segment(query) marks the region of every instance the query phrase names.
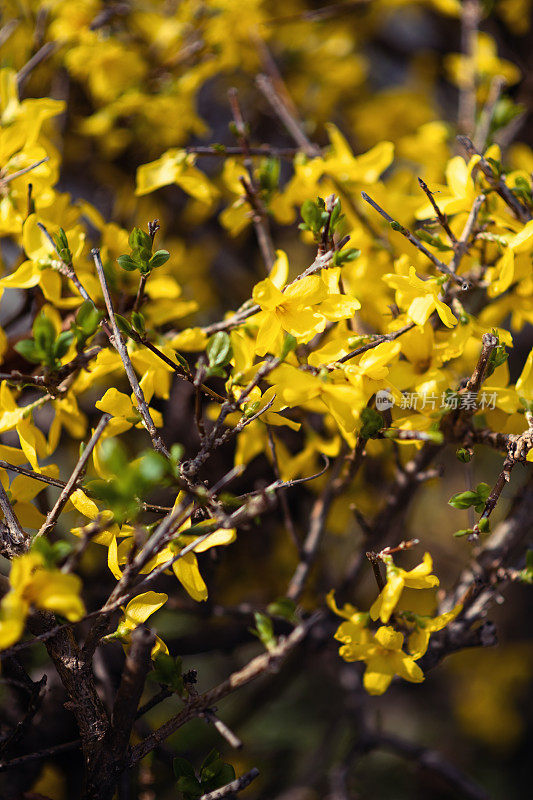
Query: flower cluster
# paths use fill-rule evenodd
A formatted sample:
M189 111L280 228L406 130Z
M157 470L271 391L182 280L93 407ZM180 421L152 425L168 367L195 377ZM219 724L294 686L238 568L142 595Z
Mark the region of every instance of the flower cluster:
M431 589L439 585L439 579L432 573L433 563L429 553L425 553L422 563L409 572L395 565L391 555L383 555L382 559L386 565L387 582L368 612L361 612L347 603L340 609L336 604L333 590L327 597L328 604L334 612L345 619L335 633L335 638L342 643L338 653L347 662L363 661L366 665L363 681L365 688L370 695L381 695L387 690L393 678L397 675L409 682L418 683L424 681L424 674L416 662L426 653L432 633L442 630L460 614L463 606L460 602L451 611L435 616L420 615L409 609L409 603L402 602L403 589ZM372 631L371 623L377 621L384 623Z

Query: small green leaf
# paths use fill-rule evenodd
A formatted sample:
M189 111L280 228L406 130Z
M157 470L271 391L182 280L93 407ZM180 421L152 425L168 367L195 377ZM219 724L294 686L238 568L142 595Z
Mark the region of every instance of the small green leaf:
M144 317L141 313L137 311L133 311L131 317L132 326L135 331L140 335L144 335L146 331L145 326L145 321Z
M294 351L297 345L297 339L289 333L286 332L283 343L280 357L283 362L290 352Z
M464 536L469 535L474 533L473 529L463 529L453 533L454 537L459 538Z
M57 338L54 347L54 354L55 358L59 359L63 358L66 354L71 343L75 335L70 331L63 331Z
M170 253L165 250L157 250L152 256L149 261L149 265L150 269L158 268L166 263L170 257Z
M219 331L209 339L206 349L210 367L223 367L230 363L232 355L231 341L229 335L223 331Z
M139 264L134 261L129 255L124 254L117 258L118 263L121 268L128 271L134 271L139 269Z
M38 364L42 362L42 356L36 347L34 341L30 339L26 339L20 341L14 345L14 350L20 354L25 360Z
M121 333L128 337L131 335L132 328L131 328L130 324L126 318L119 314L115 314L116 323Z
M365 406L361 414L362 425L360 432L360 436L365 439L371 438L381 430L384 426L384 420L381 414L374 409Z
M33 326L33 333L36 347L44 354L48 354L51 353L56 337L56 333L55 328L51 320L42 312L36 317Z
M288 597L281 597L267 606L267 610L270 615L280 617L291 622L297 622L296 613L296 603Z
M193 765L189 761L185 759L180 757L173 758L173 769L175 777L178 778L183 777L196 778L195 771ZM170 656L167 657L171 658Z
M103 314L90 300L86 300L80 307L76 315L76 324L82 331L85 337L88 337L95 333L99 323L103 316Z
M477 525L478 530L483 533L488 533L490 529L490 523L488 517L481 517Z
M472 491L468 490L468 491L458 493L453 495L448 502L448 504L457 509L463 510L468 508L478 502L478 497L477 492Z
M258 637L267 650L275 646L276 641L274 633L272 620L265 614L255 610L254 617L256 626L255 629L251 629L251 632Z
M470 462L473 456L473 451L469 449L465 448L458 448L456 452L456 456L461 462L466 463Z

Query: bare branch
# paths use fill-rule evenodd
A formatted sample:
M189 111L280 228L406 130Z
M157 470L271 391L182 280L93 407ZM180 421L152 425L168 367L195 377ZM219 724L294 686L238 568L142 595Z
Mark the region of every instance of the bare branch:
M76 487L76 485L88 462L93 450L100 438L111 418L110 414L104 413L101 418L94 432L83 451L70 477L42 526L36 535L36 537L44 536L51 532L55 526L58 518Z

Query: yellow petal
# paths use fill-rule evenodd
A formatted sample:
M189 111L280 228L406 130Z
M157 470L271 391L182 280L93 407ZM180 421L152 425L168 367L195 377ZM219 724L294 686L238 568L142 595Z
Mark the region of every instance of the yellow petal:
M125 615L128 621L133 622L136 626L145 622L149 617L163 606L168 601L168 596L164 593L157 593L152 591L148 591L137 596L128 603L125 609Z
M176 576L190 596L195 600L199 602L207 600L208 594L207 588L200 574L196 557L193 552L189 552L173 563L172 568Z

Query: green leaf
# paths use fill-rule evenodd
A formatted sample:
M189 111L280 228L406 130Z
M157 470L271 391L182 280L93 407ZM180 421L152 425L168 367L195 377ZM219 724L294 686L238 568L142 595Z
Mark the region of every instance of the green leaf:
M166 263L170 257L170 253L166 250L157 250L153 255L148 262L150 269L158 268Z
M297 622L296 613L296 603L288 597L281 597L267 606L267 610L270 615L280 617L291 622Z
M280 160L277 158L270 157L262 160L259 170L259 183L262 190L268 194L274 192L278 187L280 172Z
M118 257L117 260L118 263L121 268L128 271L134 271L139 269L139 264L132 259L131 256L125 254Z
M474 533L473 529L463 529L454 533L453 535L457 538L472 534Z
M115 475L119 475L128 469L129 463L129 459L125 448L121 441L115 438L108 438L103 441L100 447L100 460L105 470Z
M129 236L128 242L132 250L138 249L152 251L152 241L149 235L139 228L135 227L132 231Z
M174 774L176 778L187 777L196 779L196 774L193 765L189 761L185 759L180 757L173 758L173 768Z
M36 317L33 326L33 333L36 347L44 354L50 354L52 351L56 336L55 328L51 320L42 312Z
M301 215L305 225L305 229L312 231L315 235L319 234L322 226L322 212L316 203L311 200L305 200L301 207Z
M271 649L276 643L274 633L272 620L265 614L255 610L254 617L256 626L255 629L251 629L251 632L258 637L266 649Z
M488 517L482 517L479 521L477 525L478 530L482 533L488 533L490 529L490 523Z
M491 488L486 482L482 482L477 485L476 490L478 496L480 500L485 503L487 500L491 490Z
M91 300L86 300L80 307L76 315L76 324L82 331L85 337L88 337L95 333L103 314L100 310L95 307Z
M154 451L148 451L140 459L137 470L138 474L145 482L154 484L162 480L167 472L167 462L164 456Z
M223 367L230 363L232 355L231 341L229 335L223 331L219 331L210 338L207 344L206 351L208 358L210 367Z
M57 338L55 343L53 352L56 359L61 359L66 354L71 343L74 337L73 331L63 331Z
M173 462L177 464L183 456L184 452L184 447L179 443L174 443L170 449L170 457Z
M285 332L285 335L283 343L280 357L283 362L286 358L290 352L294 351L297 346L297 339L289 333Z
M477 492L472 491L461 492L453 495L448 502L448 504L457 509L465 510L478 502L478 496Z
M374 409L365 406L361 414L362 426L360 432L360 436L365 439L371 438L384 427L384 420L381 414Z
M203 795L204 793L201 785L197 779L187 776L183 776L178 779L176 785L178 790L182 792L184 795L185 800L195 800Z
M456 451L456 456L461 462L465 463L469 463L473 457L473 453L470 449L464 448L458 448Z
M341 266L345 263L351 262L355 260L360 256L361 252L359 249L352 248L348 248L336 252L334 255L332 260L333 266Z
M225 378L226 374L223 367L209 367L206 369L205 376L206 378L215 377Z
M131 317L131 321L133 329L140 335L144 335L146 331L145 326L145 321L144 317L141 313L137 311L133 311Z
M190 368L188 363L184 356L183 356L179 353L175 351L174 356L176 360L183 369L188 373L190 372Z
M32 363L41 363L42 359L42 355L41 355L32 339L26 339L20 341L14 345L14 350L20 354L23 358Z
M115 314L116 323L121 333L128 337L131 335L132 328L131 328L130 324L126 318L119 314Z

